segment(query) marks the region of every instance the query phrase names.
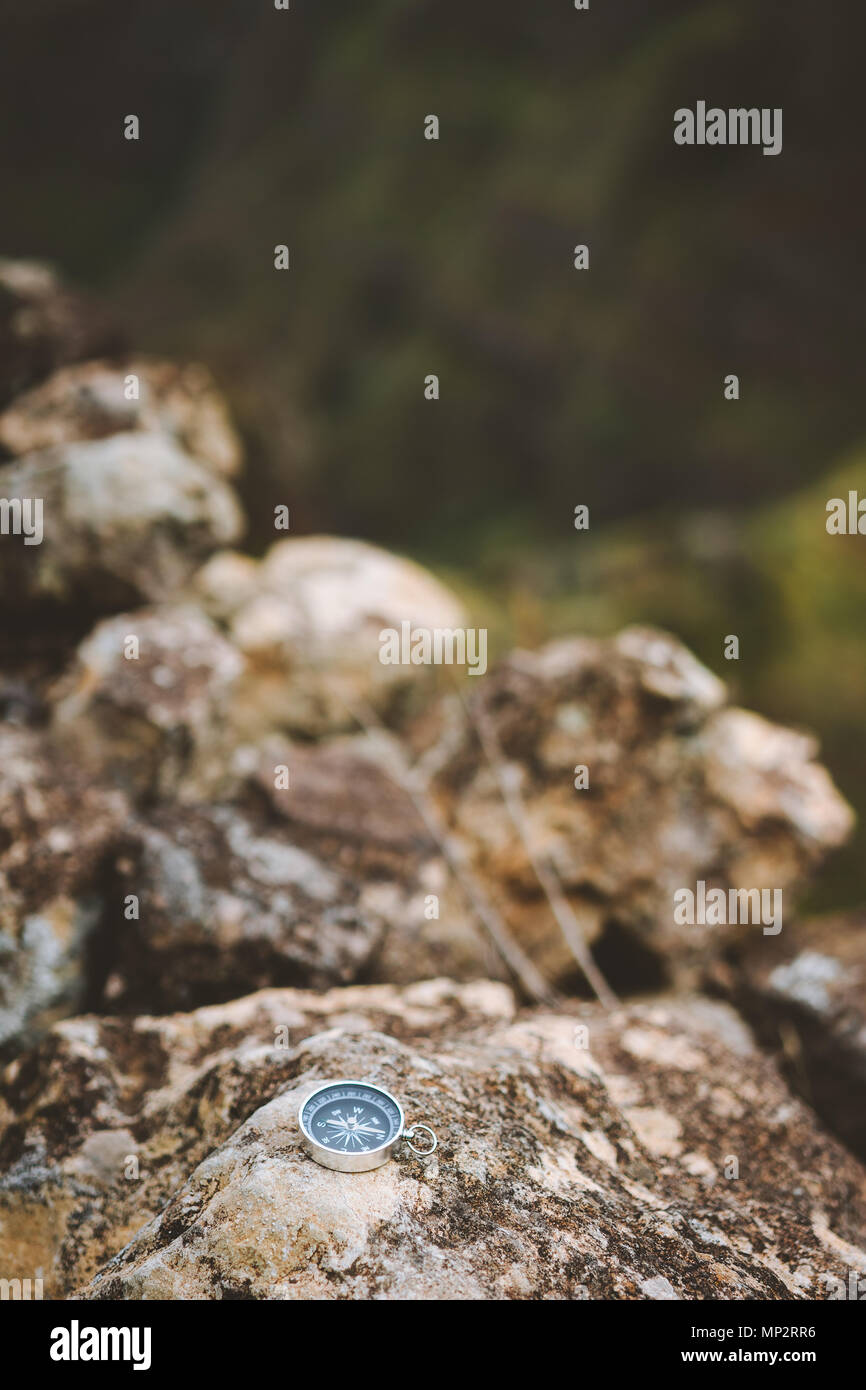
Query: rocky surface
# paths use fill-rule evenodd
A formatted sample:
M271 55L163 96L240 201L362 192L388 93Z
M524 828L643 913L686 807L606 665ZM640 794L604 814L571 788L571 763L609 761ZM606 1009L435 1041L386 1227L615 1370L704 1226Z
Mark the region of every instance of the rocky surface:
M354 727L358 702L386 713L414 687L429 688L437 668L381 664L379 633L408 621L413 627L450 629L466 624L466 615L455 596L419 566L363 542L322 536L277 541L259 563L232 552L215 555L195 578L195 595L207 612L225 627L248 662L247 698L257 720L278 723L290 731L314 736Z
M737 1002L763 1044L777 1054L788 1083L812 1105L825 1122L859 1156L866 1160L866 921L861 917L841 916L798 923L776 947L753 946L726 976L729 994Z
M119 610L131 603L167 597L178 589L209 552L238 537L242 529L241 512L231 489L206 466L164 435L130 431L101 438L71 443L25 455L0 469L0 494L9 499L41 499L45 529L41 543L27 546L23 537L6 537L0 555L0 584L5 602L20 607L40 601L79 606L94 613Z
M244 666L243 658L196 607L180 604L157 608L144 608L101 621L78 647L71 665L52 689L52 722L55 735L70 757L96 778L116 783L139 799L192 798L232 779L232 757L237 745L231 718L231 700Z
M202 999L229 998L245 989L299 981L317 987L357 979L379 944L387 925L362 877L334 861L301 848L289 830L231 805L161 809L137 829L135 849L126 873L130 890L135 890L140 904L140 919L116 933L116 953L106 985L108 1000L121 999L126 1007L179 1008Z
M133 431L164 435L178 443L186 452L221 476L233 476L240 470L241 446L208 371L197 365L184 366L130 357L121 363L87 361L56 371L49 379L17 398L0 416L0 445L15 456Z
M31 747L46 739L60 763L75 770L76 785L91 780L95 796L118 793L127 813L77 886L100 909L81 920L88 948L79 940L67 966L78 978L69 1001L87 996L114 1010L165 1010L212 1002L273 983L323 987L362 978L405 982L444 971L463 979L505 973L411 800L387 771L359 753L356 739L317 746L269 740L246 744L233 723L232 699L244 659L198 610L181 605L105 619L81 646L71 669L53 691L53 720L48 735L29 734ZM66 838L77 843L91 806L74 798L63 801ZM10 998L20 993L21 980L8 980ZM134 638L137 656L126 657Z
M487 982L457 987L447 981L427 981L399 991L390 986L349 988L319 994L292 990L272 990L190 1014L130 1019L83 1017L56 1026L37 1051L12 1063L2 1075L0 1110L0 1248L26 1266L42 1269L48 1287L59 1294L90 1278L104 1260L161 1208L194 1167L294 1072L296 1046L310 1035L330 1036L333 1029L390 1034L393 1040L440 1039L449 1031L512 1018L515 1004L508 988ZM126 1178L129 1157L137 1158L139 1178Z
M89 617L173 596L212 552L236 540L243 530L242 512L228 479L239 470L241 448L207 371L121 356L121 340L100 310L63 285L47 266L4 260L0 262L0 460L0 495L9 507L40 508L39 519L28 513L24 534L19 521L3 535L0 550L0 595L4 601L0 635L27 633L35 620L47 632L65 622L79 633ZM7 643L11 656L17 655L16 642Z
M322 995L276 990L188 1015L128 1021L89 1017L57 1025L36 1053L9 1066L5 1074L0 1237L25 1268L39 1268L52 1292L77 1290L84 1298L819 1298L851 1269L866 1270L866 1174L815 1126L805 1106L790 1098L768 1061L754 1051L737 1017L722 1006L684 999L634 1007L610 1017L590 1005L575 1013L517 1013L511 993L500 984L429 981L399 991L387 986L338 990ZM365 1077L397 1093L410 1121L425 1120L439 1133L435 1158L418 1161L405 1152L374 1173L347 1176L318 1167L299 1150L296 1109L313 1085L342 1074Z
M118 838L128 808L121 793L92 786L84 773L63 763L57 751L34 731L0 725L0 1048L15 1043L19 1049L55 1018L76 1011L84 1001L87 977L87 947L105 904L99 887L102 868Z
M464 979L484 976L486 967L505 972L476 924L406 793L375 766L349 749L274 745L236 802L157 807L132 821L117 856L110 897L116 905L116 928L103 934L101 993L107 1009L182 1009L271 984L293 984L323 988L360 979L406 982L446 969ZM136 894L136 918L121 924L120 904ZM275 773L290 767L291 788L275 789ZM426 910L434 894L438 916Z
M599 949L624 988L656 981L651 957L668 972L689 973L695 960L717 953L729 939L761 931L761 926L679 925L674 919L674 893L682 888L779 888L790 921L798 887L829 850L845 842L853 815L818 762L814 740L727 705L724 685L673 638L656 631L630 628L611 640L575 639L552 644L536 653L516 653L494 669L473 701L495 740L496 758L485 757L473 720L454 706L420 725L415 737L435 771L433 789L450 825L471 850L473 862L494 893L508 896L511 925L550 978L566 978L574 969L530 864L527 847L553 867L586 938L599 941ZM501 774L511 778L521 804L527 834L521 835L507 809L496 774L497 756ZM576 768L585 767L588 787L575 789Z
M416 566L359 543L326 538L279 541L260 564L246 557L222 551L199 572L192 587L179 590L178 601L131 610L98 623L79 645L51 694L56 726L92 772L142 789L156 787L187 800L237 786L238 776L257 761L249 753L272 733L288 731L306 739L358 727L353 709L393 710L413 685L430 693L431 668L382 666L378 660L380 628L409 614L413 621L453 623L461 614L457 600ZM129 638L138 640L138 656L130 656Z
M52 692L52 730L65 754L101 783L118 786L140 805L114 900L138 891L142 918L107 950L115 1007L133 997L143 1009L189 1007L269 983L336 984L358 979L406 982L427 974L509 977L403 783L405 768L396 745L361 733L312 742L276 736L285 712L249 698L263 679L255 656L237 646L232 629L187 603L131 611L98 624ZM530 843L554 868L587 939L595 942L616 987L626 991L690 973L734 935L761 933L760 925L735 929L677 925L672 894L700 879L725 886L793 889L827 849L846 836L851 815L815 758L810 740L723 705L724 689L676 642L659 634L633 632L607 643L578 641L511 658L489 675L485 708L509 770L520 783ZM446 698L413 724L404 752L430 784L430 799L517 939L547 977L570 989L576 969L464 707ZM318 881L341 885L299 908L291 874L281 888L263 862L265 852L280 864L295 852ZM589 789L574 790L575 759L589 767ZM175 854L155 851L167 835L181 841ZM368 692L358 668L353 689L363 702Z

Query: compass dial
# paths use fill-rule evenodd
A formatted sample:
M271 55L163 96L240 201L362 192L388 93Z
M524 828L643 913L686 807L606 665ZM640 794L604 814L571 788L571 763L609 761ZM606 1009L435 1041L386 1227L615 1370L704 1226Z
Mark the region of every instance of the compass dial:
M402 1128L402 1115L396 1102L385 1092L363 1082L339 1082L321 1088L312 1094L303 1105L300 1118L302 1130L317 1145L336 1154L356 1155L371 1152L387 1145L397 1138Z

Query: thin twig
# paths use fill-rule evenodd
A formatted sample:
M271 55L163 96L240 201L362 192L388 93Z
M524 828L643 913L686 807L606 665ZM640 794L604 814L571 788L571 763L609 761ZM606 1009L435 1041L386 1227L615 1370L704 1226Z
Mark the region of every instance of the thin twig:
M408 794L432 839L436 842L453 876L460 886L493 945L529 999L534 1002L550 1005L557 1001L555 992L519 945L465 860L462 846L448 831L429 793L427 782L408 761L399 742L384 726L366 702L351 701L343 694L342 699L352 716L369 737L377 734L387 742L394 757L398 780Z
M579 923L563 891L555 871L548 860L534 852L528 820L515 780L508 775L503 754L492 724L481 699L474 708L458 687L458 692L468 719L475 729L485 758L495 775L510 818L522 842L530 864L547 899L568 948L595 994L605 1008L615 1009L619 1002L598 967L590 951Z

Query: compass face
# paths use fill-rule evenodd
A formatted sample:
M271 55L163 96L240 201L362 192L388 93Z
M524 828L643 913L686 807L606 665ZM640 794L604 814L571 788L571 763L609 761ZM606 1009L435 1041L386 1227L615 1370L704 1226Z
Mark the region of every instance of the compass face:
M360 1155L380 1149L394 1141L402 1129L403 1119L399 1106L387 1093L366 1083L347 1081L329 1084L314 1092L303 1105L300 1116L302 1130L315 1144L336 1155Z

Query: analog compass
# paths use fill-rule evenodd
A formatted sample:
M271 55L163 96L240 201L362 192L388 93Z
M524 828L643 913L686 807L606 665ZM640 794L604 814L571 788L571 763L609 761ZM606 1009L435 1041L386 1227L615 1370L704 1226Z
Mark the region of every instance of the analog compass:
M437 1139L428 1126L416 1124L407 1129L400 1103L387 1092L378 1087L362 1081L341 1080L326 1083L311 1093L302 1104L299 1117L304 1147L309 1155L321 1165L346 1172L366 1171L384 1164L394 1153L402 1138L419 1157L431 1154L437 1146ZM423 1149L416 1148L411 1141L421 1130L427 1134L431 1142Z

